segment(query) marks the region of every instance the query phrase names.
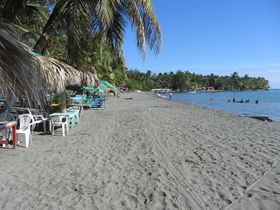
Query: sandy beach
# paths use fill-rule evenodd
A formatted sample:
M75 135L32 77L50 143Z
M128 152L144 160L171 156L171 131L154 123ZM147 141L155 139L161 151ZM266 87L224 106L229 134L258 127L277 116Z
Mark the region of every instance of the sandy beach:
M106 108L102 110L85 110L83 114L79 125L72 129L66 137L46 135L34 133L31 147L27 149L19 147L15 150L0 148L1 167L0 174L0 209L147 209L155 210L166 209L250 209L254 210L261 209L275 210L280 208L280 122L264 122L254 119L236 116L221 112L173 102L157 98L150 93L127 93L118 98L109 98L106 102Z

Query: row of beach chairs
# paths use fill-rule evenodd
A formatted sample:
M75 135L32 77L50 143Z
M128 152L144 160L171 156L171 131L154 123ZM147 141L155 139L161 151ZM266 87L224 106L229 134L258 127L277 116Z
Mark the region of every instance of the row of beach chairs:
M16 132L17 140L16 144L23 146L27 148L30 144L32 139L32 132L40 123L44 133L48 132L47 131L47 124L50 132L54 136L56 128L61 128L62 134L64 136L68 133L69 129L74 127L75 125L79 123L82 110L83 106L87 107L92 110L105 108L105 98L100 96L93 97L85 99L83 96L76 96L72 98L72 103L74 106L68 108L66 113L61 113L57 112L51 114L47 117L37 111L31 109L25 108L19 108L17 107L20 114L14 114L10 113L9 120L7 120L7 116L3 117L3 119L0 119L0 145L5 148L7 141L11 139L13 132L12 127L6 126L8 125L15 124L17 128L16 127ZM15 148L15 143L13 143L13 147Z

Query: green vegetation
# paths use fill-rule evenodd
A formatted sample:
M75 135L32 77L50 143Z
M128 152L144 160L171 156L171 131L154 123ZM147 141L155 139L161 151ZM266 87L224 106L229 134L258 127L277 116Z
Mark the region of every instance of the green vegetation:
M261 77L256 78L245 75L244 77L240 77L236 71L230 76L220 76L212 74L204 76L200 74L191 73L188 71L181 71L166 73L152 74L151 70L146 73L143 73L137 70L131 70L127 72L128 82L127 84L130 89L146 90L150 90L154 88L167 88L180 91L189 90L198 90L196 89L205 90L236 90L259 90L268 89L269 87L268 81Z
M67 0L2 0L0 3L0 13L1 21L6 22L15 28L16 33L20 35L22 41L39 53L62 61L82 71L90 71L97 75L100 79L107 80L113 83L117 86L127 87L130 89L149 90L153 88L170 88L176 90L188 90L205 89L209 88L217 90L233 90L268 89L268 81L261 77L255 78L247 76L241 77L235 71L231 76L203 75L182 71L154 74L150 70L146 73L142 73L136 70L127 70L125 67L125 62L122 51L122 45L126 26L130 21L136 32L137 45L144 58L145 54L145 48L146 42L152 50L158 53L160 49L161 37L159 26L152 7L152 0L143 1L135 0L86 1L88 0L75 1Z
M146 43L155 53L159 53L161 42L161 34L159 25L155 16L152 4L152 0L141 1L137 0L125 0L93 1L83 0L79 1L67 0L2 0L0 3L0 15L1 21L13 26L14 30L20 36L21 41L33 48L35 52L46 56L55 58L68 64L83 72L89 70L97 75L101 79L107 80L119 86L125 86L126 74L124 56L123 58L122 47L126 26L130 23L136 34L136 44L144 58Z

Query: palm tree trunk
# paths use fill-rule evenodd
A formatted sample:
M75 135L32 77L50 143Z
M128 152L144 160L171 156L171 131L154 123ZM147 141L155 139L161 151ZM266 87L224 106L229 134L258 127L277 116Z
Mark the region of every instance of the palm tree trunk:
M60 108L62 113L66 113L66 95L67 97L66 91L63 91L60 97L61 107Z
M34 47L34 51L39 53L42 54L47 46L48 43L52 37L56 34L56 30L57 30L61 23L61 15L60 11L61 7L60 5L62 4L56 4L47 22L39 39L36 43Z

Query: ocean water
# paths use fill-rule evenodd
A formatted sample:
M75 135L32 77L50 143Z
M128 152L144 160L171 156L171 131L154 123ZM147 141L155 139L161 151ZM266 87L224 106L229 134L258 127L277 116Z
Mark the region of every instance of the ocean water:
M181 103L198 105L199 106L217 110L221 110L227 112L244 116L266 116L276 121L280 121L280 88L279 90L257 91L228 92L206 92L184 93L177 93L173 94L172 99L173 100ZM239 101L242 99L244 101L249 100L249 103L233 103L232 100L234 98ZM259 100L259 104L255 104L256 100ZM169 98L169 94L162 94L164 95ZM230 102L227 101L230 100Z

